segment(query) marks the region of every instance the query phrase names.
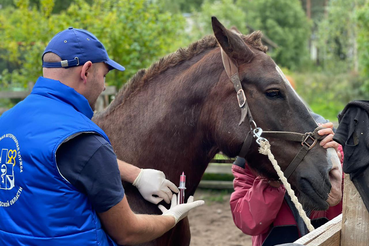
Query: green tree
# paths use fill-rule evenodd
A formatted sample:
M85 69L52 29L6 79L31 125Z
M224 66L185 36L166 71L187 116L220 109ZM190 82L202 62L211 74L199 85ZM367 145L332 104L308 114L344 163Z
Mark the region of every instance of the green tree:
M357 49L356 45L357 27L357 23L356 14L358 9L366 0L355 0L351 1L341 0L337 0L333 1L329 1L326 18L319 23L318 40L319 38L319 46L322 50L323 63L325 71L338 72L347 72L353 70L357 70Z
M310 23L305 14L299 0L268 0L248 1L238 0L237 4L244 12L246 16L245 23L247 23L255 29L260 30L279 46L271 55L276 62L281 66L294 70L300 67L308 58L308 50L307 50L310 31Z
M234 26L243 33L246 33L245 13L235 5L233 0L221 0L219 1L205 0L201 6L200 12L193 9L193 14L191 18L193 23L193 27L191 33L192 39L197 40L205 35L213 33L211 25L211 16L216 16L225 26L229 28L232 26Z
M62 11L66 10L75 0L58 0L54 2L53 13L59 13ZM4 8L9 6L14 7L16 7L16 1L12 0L2 0L1 7ZM31 7L35 7L40 8L41 4L41 0L29 0L29 6ZM84 0L87 2L91 4L93 0Z
M189 13L193 11L195 8L195 10L200 8L203 1L204 0L152 0L154 1L163 3L168 11L174 13Z
M76 0L71 3L66 10L57 14L53 13L55 3L61 1L47 0L39 0L39 5L30 5L30 1L24 0L14 0L15 7L10 6L0 10L0 59L12 64L12 69L5 69L2 73L2 81L11 86L24 86L30 81L35 81L41 74L41 55L50 38L58 32L71 26L87 30L95 34L104 44L111 58L124 65L127 70L123 73L113 72L108 75L107 83L119 87L141 68L146 68L160 57L172 52L183 44L183 31L185 24L185 20L182 15L166 12L165 6L144 0L93 0L90 4L83 0Z
M369 2L366 2L360 9L357 13L357 21L358 27L357 34L357 38L358 50L361 52L358 52L359 70L360 74L363 78L364 82L363 86L361 87L367 96L369 93L369 38Z

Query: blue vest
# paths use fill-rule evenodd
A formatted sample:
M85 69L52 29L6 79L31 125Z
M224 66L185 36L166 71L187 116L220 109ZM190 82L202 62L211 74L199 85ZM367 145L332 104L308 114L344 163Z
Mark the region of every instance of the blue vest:
M36 83L30 95L0 117L0 241L0 245L33 245L37 246L64 245L116 245L110 237L102 230L100 221L86 196L75 189L60 173L56 164L56 151L63 142L83 132L94 132L100 134L109 141L104 132L90 120L93 112L86 99L73 89L57 81L40 77Z

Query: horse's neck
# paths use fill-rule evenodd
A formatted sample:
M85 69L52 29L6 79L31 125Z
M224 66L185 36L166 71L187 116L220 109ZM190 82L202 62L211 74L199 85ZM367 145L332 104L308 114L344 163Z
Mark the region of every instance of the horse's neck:
M177 71L173 68L152 79L138 91L135 91L135 95L126 100L114 110L110 109L110 114L103 113L93 119L107 133L119 158L143 168L150 167L165 171L166 176L177 175L178 170L190 173L195 172L194 182L199 181L208 163L215 153L216 147L206 140L208 133L203 130L207 128L201 125L199 120L206 97L218 78L206 78L203 74L219 74L219 72L200 70L201 65L190 61L191 65L182 64L188 68ZM213 67L212 70L220 70Z

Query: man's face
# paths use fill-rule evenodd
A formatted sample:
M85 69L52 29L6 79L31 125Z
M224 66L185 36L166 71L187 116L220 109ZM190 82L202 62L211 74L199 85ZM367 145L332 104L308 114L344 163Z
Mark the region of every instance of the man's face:
M88 89L87 98L92 109L93 110L95 110L95 106L97 99L101 93L105 90L105 77L109 71L108 66L104 63L93 63L92 68L92 76L89 77L88 84Z

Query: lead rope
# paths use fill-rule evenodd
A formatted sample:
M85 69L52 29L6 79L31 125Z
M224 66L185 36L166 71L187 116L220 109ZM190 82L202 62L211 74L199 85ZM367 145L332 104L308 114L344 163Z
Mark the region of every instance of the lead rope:
M261 138L262 129L258 127L253 130L254 135L257 139L256 140L260 147L258 152L264 155L267 155L278 175L287 192L295 206L299 214L303 220L306 226L309 231L310 232L314 230L314 228L312 225L310 220L306 214L305 210L303 209L294 192L291 187L274 157L274 156L271 152L270 148L270 144L268 140L262 137Z

